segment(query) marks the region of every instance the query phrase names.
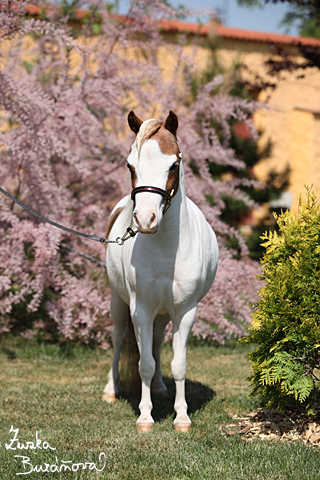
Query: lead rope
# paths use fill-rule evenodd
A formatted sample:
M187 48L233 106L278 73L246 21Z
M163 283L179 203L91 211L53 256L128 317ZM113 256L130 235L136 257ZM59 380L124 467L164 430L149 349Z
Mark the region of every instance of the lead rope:
M43 216L36 212L32 209L24 204L16 198L0 187L0 192L27 211L42 220L54 226L67 232L72 233L79 236L99 242L105 245L110 243L111 244L117 244L121 246L130 238L134 237L138 232L138 230L133 230L133 215L135 207L135 195L131 195L133 202L133 206L130 225L129 226L122 237L118 237L114 240L110 240L103 237L98 237L94 235L90 235L79 232L64 226L53 221ZM164 215L170 207L175 185L169 195L161 189L153 188L153 193L159 193L166 197L166 203L164 207ZM138 187L137 189L133 189L132 193L136 191L140 188L147 189L145 188L152 189L152 187ZM179 158L181 162L182 156L181 151L179 153ZM176 185L177 180L178 176L175 183Z
M123 243L130 238L135 236L138 231L133 231L133 211L132 214L131 221L130 225L122 237L118 237L114 240L110 240L102 237L98 237L94 235L90 235L79 232L64 226L53 221L43 216L36 212L32 209L24 204L0 187L0 192L27 211L35 216L48 223L56 227L73 234L89 239L100 242L105 245L111 243L121 245L125 244Z
M126 230L126 231L122 237L117 237L115 241L112 243L116 243L121 246L122 244L123 246L124 242L130 238L134 237L138 232L138 230L133 230L133 214L135 207L135 200L133 203L133 207L132 211L131 220L129 227Z

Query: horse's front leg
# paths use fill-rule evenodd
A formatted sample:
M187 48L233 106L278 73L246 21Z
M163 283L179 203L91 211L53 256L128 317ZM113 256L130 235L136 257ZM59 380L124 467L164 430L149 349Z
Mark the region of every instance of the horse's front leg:
M128 306L119 296L115 291L111 291L111 314L114 326L112 334L112 338L114 350L113 361L112 366L108 374L108 382L103 393L102 399L110 403L111 402L115 401L118 395L118 390L117 385L119 378L119 373L118 368L121 348L123 344L126 334L125 328L126 318L128 311Z
M131 313L137 341L140 354L139 369L142 384L141 401L139 405L140 415L137 421L137 432L145 432L152 431L153 427L154 421L151 415L152 407L151 394L150 392L151 382L155 372L155 361L152 354L153 332L153 322L154 318L150 317L143 309L137 306Z
M174 407L176 413L176 417L174 421L174 426L177 431L186 432L190 431L191 427L191 421L187 413L187 404L185 398L185 380L187 369L186 352L188 340L190 333L196 317L197 306L193 306L184 316L173 321L173 360L171 364L172 374L175 381L176 389L176 395Z

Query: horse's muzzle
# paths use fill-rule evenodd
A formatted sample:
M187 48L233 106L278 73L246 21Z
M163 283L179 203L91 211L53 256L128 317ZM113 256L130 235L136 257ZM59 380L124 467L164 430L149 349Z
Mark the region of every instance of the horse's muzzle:
M157 232L158 228L158 223L156 214L153 212L148 212L140 213L135 209L133 213L133 218L135 226L137 227L140 233L145 234L153 234Z

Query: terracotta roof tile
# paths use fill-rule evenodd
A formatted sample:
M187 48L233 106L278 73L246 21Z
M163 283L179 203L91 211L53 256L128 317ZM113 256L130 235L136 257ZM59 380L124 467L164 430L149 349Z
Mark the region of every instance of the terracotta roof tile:
M216 25L215 27L218 37L267 43L272 43L292 45L303 44L301 45L320 46L320 39L306 37L302 37L249 30L228 27L221 25ZM160 28L166 31L185 33L196 34L204 36L208 35L210 29L210 25L200 25L195 23L191 23L171 20L161 20L159 23ZM27 5L25 8L28 13L32 15L36 15L40 13L40 7L31 5ZM88 12L85 10L77 10L76 15L80 20ZM120 17L119 15L115 15L115 17Z
M25 8L26 12L30 15L39 15L41 12L41 7L40 7L36 5L29 5L31 4L25 6ZM88 15L88 10L80 10L80 9L76 11L75 14L77 18L82 19L87 13ZM48 10L46 7L46 11Z
M25 8L26 12L31 15L35 15L39 14L41 10L39 6L33 5L26 5Z
M227 27L221 25L217 27L218 35L222 37L229 38L235 38L254 41L271 43L290 44L299 44L305 45L320 46L320 39L287 35L255 31L249 30L239 29Z
M320 39L279 34L234 28L221 25L216 25L215 27L217 35L223 38L229 38L238 39L268 43L293 44L299 44L316 46L320 46ZM190 33L203 35L207 35L209 32L209 24L200 26L198 24L169 20L163 20L159 23L163 29L167 31L175 31L183 33Z

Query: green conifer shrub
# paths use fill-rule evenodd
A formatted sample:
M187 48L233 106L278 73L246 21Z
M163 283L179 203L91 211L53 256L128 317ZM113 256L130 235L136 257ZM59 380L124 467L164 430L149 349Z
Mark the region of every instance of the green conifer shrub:
M300 197L298 214L288 210L275 218L279 227L279 232L266 232L262 237L266 251L261 261L262 271L260 277L264 283L260 293L260 299L254 306L253 319L250 335L241 339L241 343L256 344L255 350L248 355L252 365L253 373L248 379L253 384L251 395L260 395L268 401L267 407L278 406L282 407L293 402L299 402L310 406L319 400L319 385L317 373L320 360L320 196L307 187L307 199L303 202Z

